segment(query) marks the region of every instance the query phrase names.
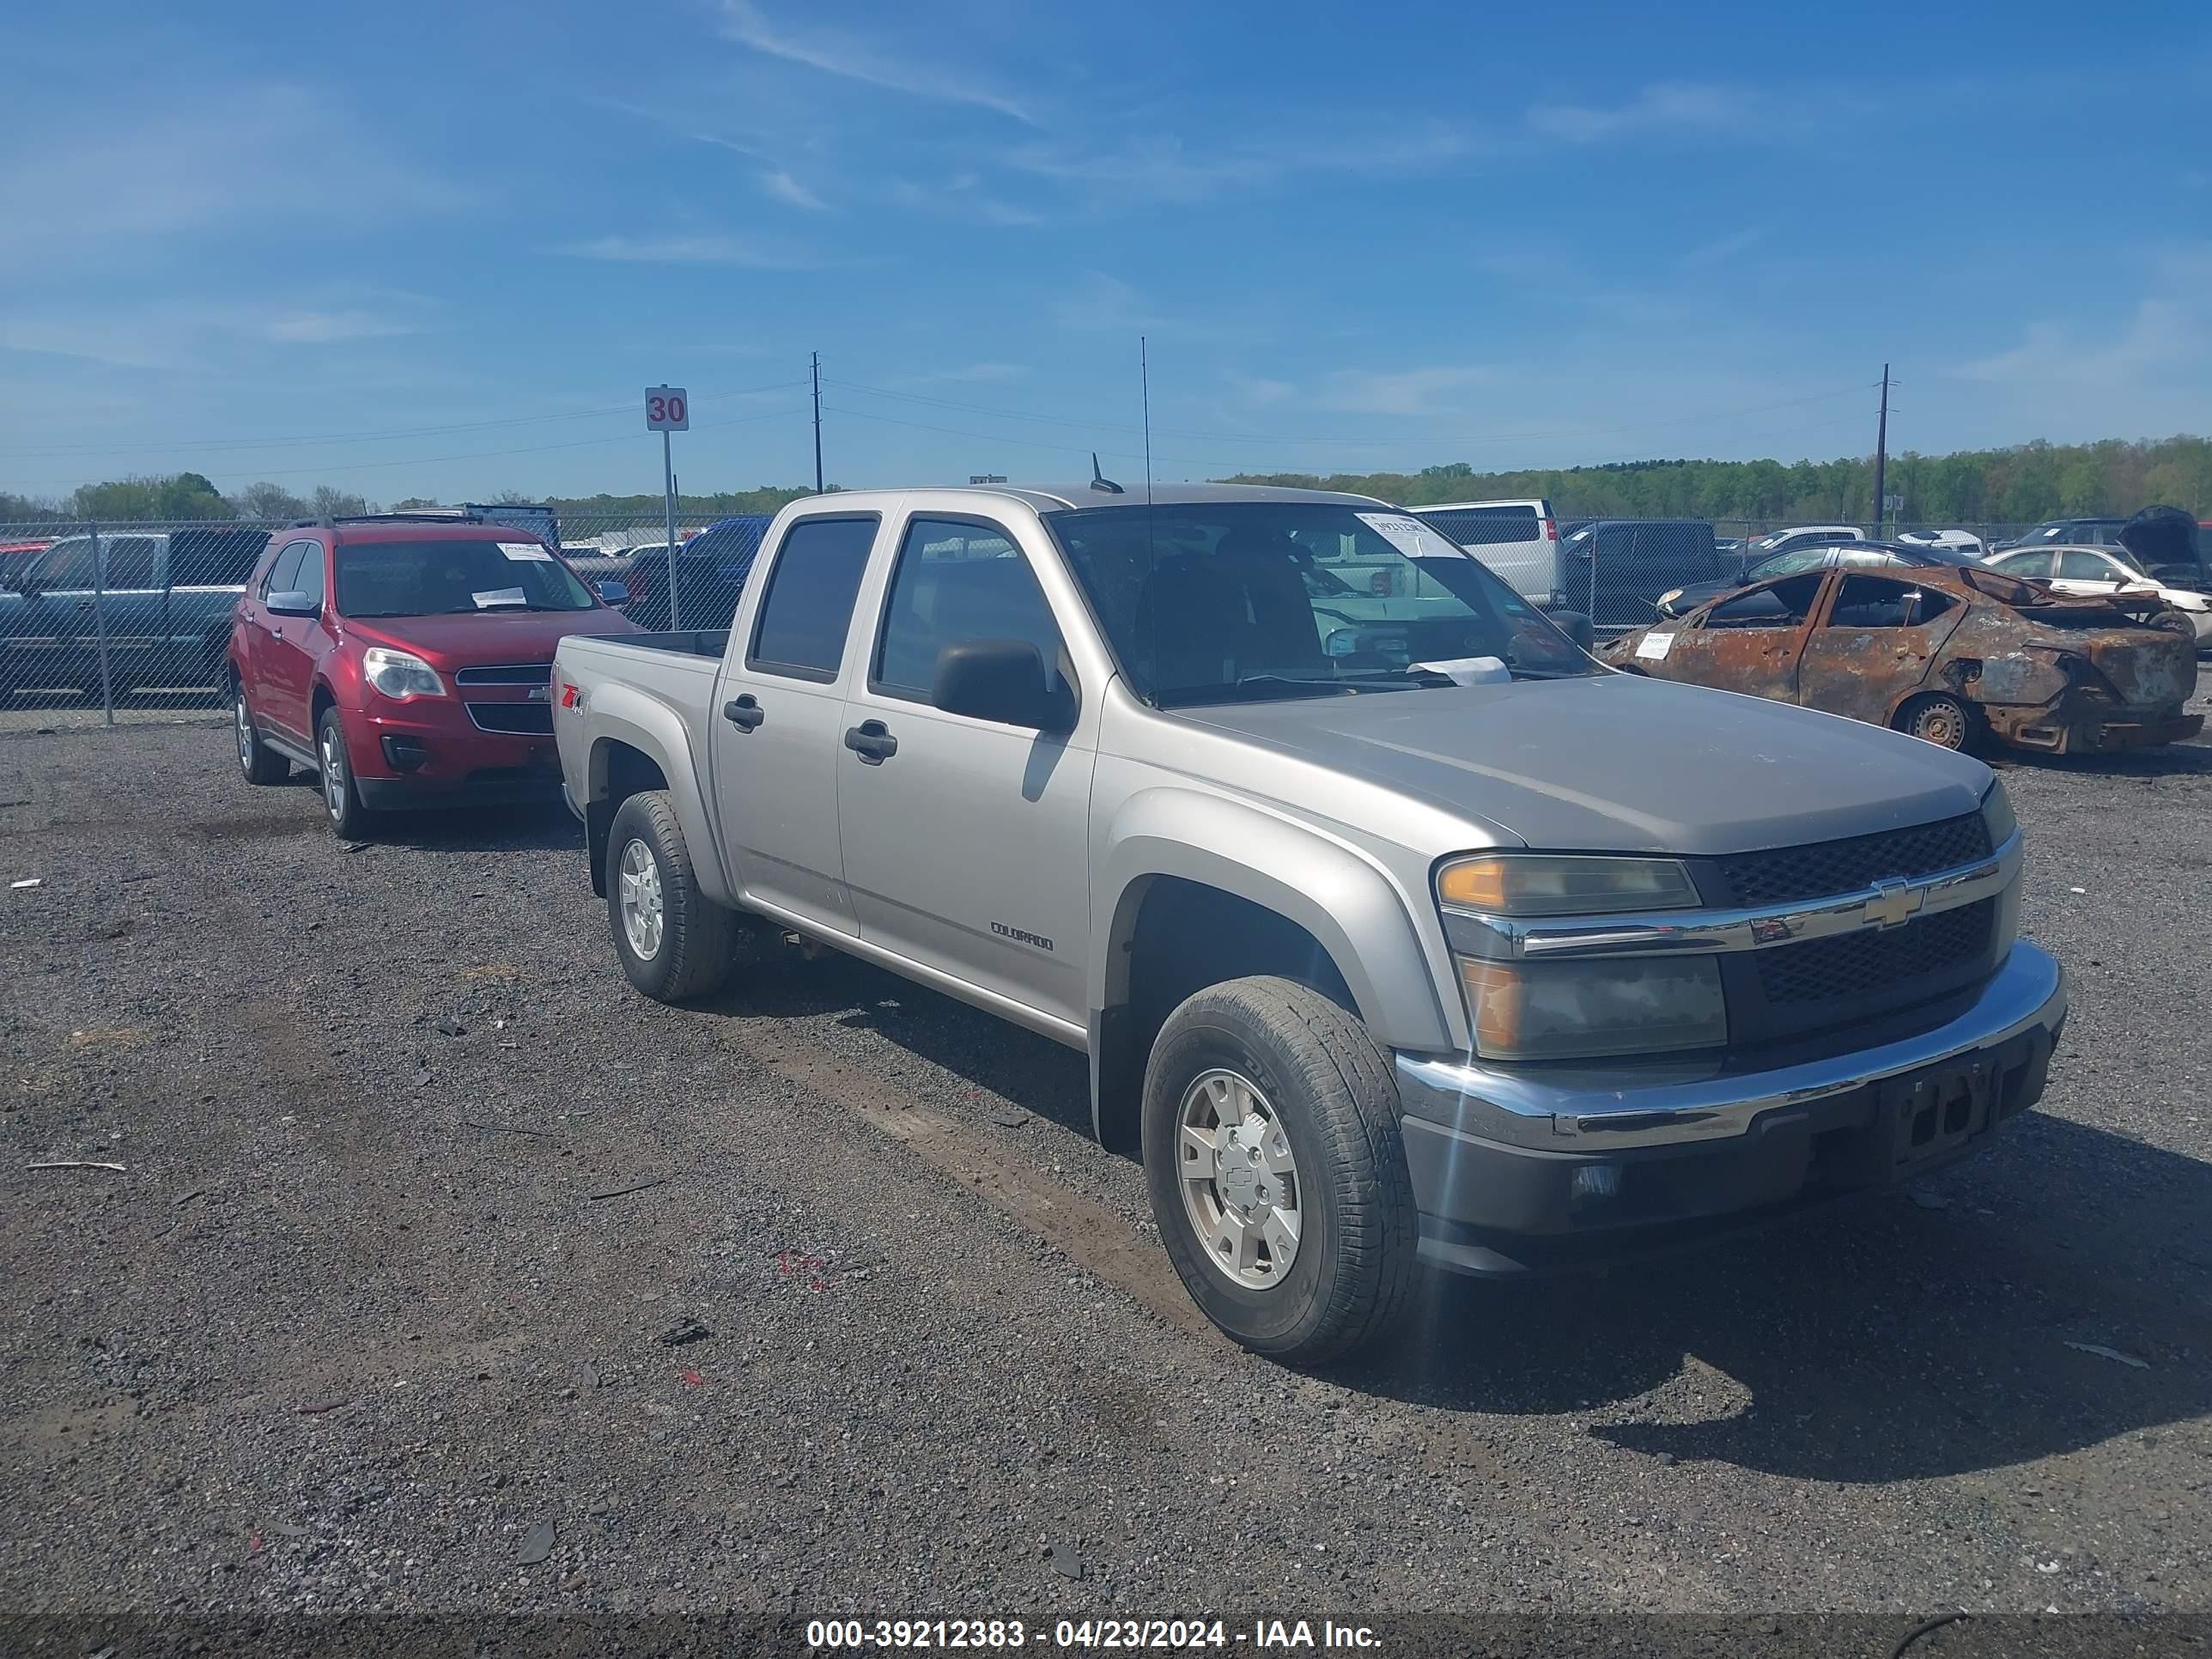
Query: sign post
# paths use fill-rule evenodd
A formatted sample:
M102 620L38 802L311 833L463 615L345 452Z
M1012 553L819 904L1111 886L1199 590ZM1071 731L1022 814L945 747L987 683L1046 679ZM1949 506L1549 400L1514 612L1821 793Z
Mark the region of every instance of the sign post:
M670 626L672 632L679 628L676 524L677 507L670 433L688 429L688 395L684 389L664 385L646 390L646 410L648 430L660 432L664 440L664 482Z

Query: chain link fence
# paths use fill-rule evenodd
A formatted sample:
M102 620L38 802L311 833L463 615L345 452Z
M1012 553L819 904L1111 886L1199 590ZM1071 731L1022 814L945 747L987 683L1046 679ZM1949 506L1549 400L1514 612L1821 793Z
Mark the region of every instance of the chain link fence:
M117 723L210 714L223 707L233 610L271 533L290 521L100 523L51 520L0 525L0 731ZM1530 514L1530 524L1438 525L1532 595L1589 615L1601 634L1650 622L1655 600L1669 588L1737 579L1759 555L1753 543L1779 525L1750 521L1557 519L1548 534ZM512 521L559 541L563 555L586 580L623 584L626 613L645 629L726 626L769 519L765 515L678 520L678 556L671 562L665 520L657 513L555 516L520 507ZM2024 530L2025 526L1887 526L1885 535L1964 531L1983 547Z

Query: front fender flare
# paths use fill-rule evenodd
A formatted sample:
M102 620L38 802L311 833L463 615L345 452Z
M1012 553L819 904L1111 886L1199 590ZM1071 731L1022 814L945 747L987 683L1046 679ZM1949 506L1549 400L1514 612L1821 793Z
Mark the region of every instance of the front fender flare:
M1457 1048L1437 992L1437 963L1414 923L1409 896L1376 860L1320 829L1245 803L1175 787L1140 791L1122 806L1108 829L1097 866L1095 939L1085 977L1095 1050L1102 1011L1127 999L1127 942L1150 878L1176 877L1218 889L1278 913L1304 928L1328 951L1371 1035L1382 1046L1435 1053Z

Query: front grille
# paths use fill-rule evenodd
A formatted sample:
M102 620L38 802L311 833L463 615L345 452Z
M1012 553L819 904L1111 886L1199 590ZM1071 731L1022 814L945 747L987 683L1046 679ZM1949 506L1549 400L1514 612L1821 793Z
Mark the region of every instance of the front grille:
M476 666L460 669L455 675L457 684L470 685L550 684L554 665L550 662Z
M1790 1004L1847 999L1951 969L1976 960L1990 948L1997 902L1993 897L1934 915L1922 916L1893 929L1875 928L1771 948L1753 953L1761 989L1768 1004Z
M1881 878L1917 878L1972 863L1991 853L1985 821L1978 812L1929 824L1764 853L1738 855L1716 860L1737 905L1759 907L1835 896L1863 890Z
M553 731L552 711L549 703L534 702L514 703L471 702L465 705L473 722L482 730L514 734L550 735Z

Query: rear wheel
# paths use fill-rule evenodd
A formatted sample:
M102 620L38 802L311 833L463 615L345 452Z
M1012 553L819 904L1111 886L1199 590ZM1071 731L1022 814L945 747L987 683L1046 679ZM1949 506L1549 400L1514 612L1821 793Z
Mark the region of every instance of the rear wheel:
M2177 609L2166 609L2148 618L2150 626L2178 635L2190 643L2192 650L2197 649L2197 637L2196 627L2189 615Z
M1924 695L1910 700L1899 708L1892 724L1895 729L1957 752L1968 749L1975 732L1974 716L1966 702L1948 693Z
M607 841L605 884L611 933L625 975L638 989L658 1001L675 1003L709 994L726 981L737 941L737 914L702 894L672 801L665 790L631 794L616 811Z
M289 765L282 757L262 744L242 685L234 677L231 685L234 710L234 734L235 755L246 783L262 787L283 781L289 775Z
M1414 1268L1416 1221L1390 1074L1381 1052L1358 1018L1316 991L1285 979L1256 976L1218 984L1189 997L1164 1024L1146 1069L1142 1152L1154 1214L1171 1260L1193 1298L1214 1323L1243 1346L1290 1363L1320 1364L1364 1343L1389 1325L1405 1299Z

